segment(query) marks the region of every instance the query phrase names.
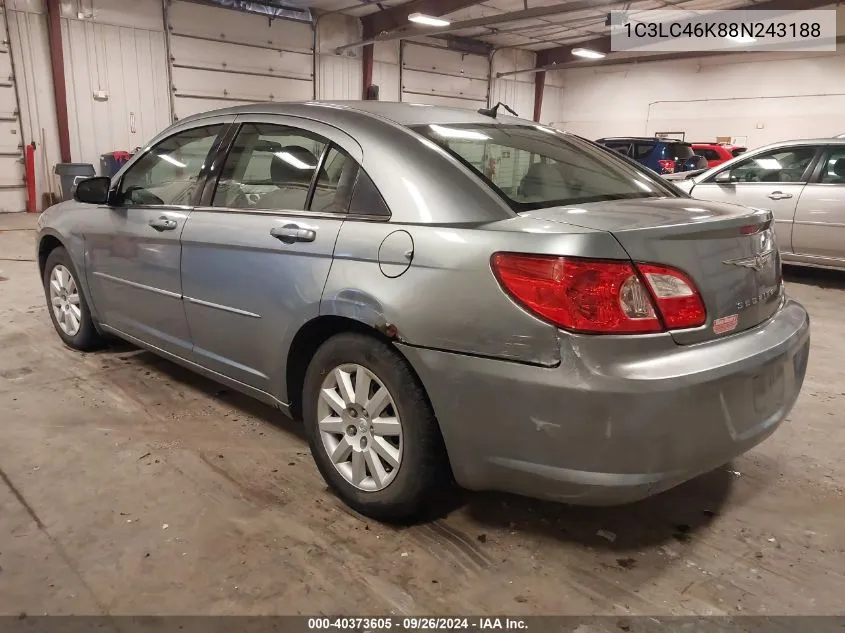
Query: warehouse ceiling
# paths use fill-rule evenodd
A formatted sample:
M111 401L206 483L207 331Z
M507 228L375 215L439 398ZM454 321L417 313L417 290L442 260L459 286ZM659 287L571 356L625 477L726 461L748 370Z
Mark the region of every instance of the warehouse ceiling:
M682 19L692 10L761 9L807 9L835 5L831 0L521 0L412 0L386 0L382 2L363 0L312 0L307 4L320 11L340 12L362 18L365 29L365 38L394 39L437 33L480 40L496 47L514 47L538 51L565 47L609 36L609 28L605 24L608 12L612 10L625 10L633 15L642 11L660 11L666 19ZM413 12L445 18L452 23L446 29L409 26L407 15Z

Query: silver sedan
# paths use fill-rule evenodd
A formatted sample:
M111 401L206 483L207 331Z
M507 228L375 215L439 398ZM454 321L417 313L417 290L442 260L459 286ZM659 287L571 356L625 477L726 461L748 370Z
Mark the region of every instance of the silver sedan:
M845 138L788 141L766 146L745 154L689 179L674 183L697 199L732 203L769 210L773 213L778 243L783 260L790 263L831 268L845 268Z
M803 382L809 351L809 317L802 306L785 295L770 212L690 200L647 169L579 138L520 119L484 112L374 102L249 105L185 118L162 133L113 177L82 181L73 200L48 209L39 220L37 251L49 311L58 335L72 349L93 350L106 334L121 337L304 420L316 466L341 499L362 513L384 520L406 519L419 513L451 478L470 490L495 489L579 504L614 504L645 498L721 465L768 437L791 410Z

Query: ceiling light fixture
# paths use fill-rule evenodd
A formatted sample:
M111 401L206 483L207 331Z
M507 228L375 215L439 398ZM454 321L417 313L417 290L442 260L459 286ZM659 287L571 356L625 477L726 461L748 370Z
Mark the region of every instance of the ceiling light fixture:
M592 59L599 59L603 58L607 55L604 53L584 48L575 48L571 51L573 55L585 58Z
M450 21L440 18L430 16L420 13L413 13L408 16L409 21L427 26L440 27L445 27L450 25Z

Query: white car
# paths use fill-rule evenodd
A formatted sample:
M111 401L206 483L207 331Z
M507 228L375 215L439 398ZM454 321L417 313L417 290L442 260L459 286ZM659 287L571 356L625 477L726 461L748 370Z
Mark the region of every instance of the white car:
M743 154L686 180L673 180L673 184L697 199L733 203L773 211L776 233L783 261L797 264L845 269L845 135L836 138L796 140L769 145Z

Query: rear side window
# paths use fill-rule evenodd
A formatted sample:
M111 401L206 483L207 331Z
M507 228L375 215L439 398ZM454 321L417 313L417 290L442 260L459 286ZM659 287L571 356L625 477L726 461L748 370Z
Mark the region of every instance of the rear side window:
M668 144L668 153L672 158L679 159L686 159L692 157L695 153L690 144L674 143Z
M390 216L390 212L381 195L369 176L362 169L358 169L357 179L349 208L349 213L352 214L388 217Z
M631 144L627 143L609 142L604 144L605 146L613 150L628 156L632 155L631 154Z
M735 157L746 152L746 148L734 148L731 152L732 156Z
M634 151L633 158L638 159L643 159L647 157L651 154L654 149L654 144L650 143L636 143L634 146Z
M702 156L708 161L715 160L720 160L720 155L716 150L703 148L695 148L694 151L695 154Z
M237 136L224 165L213 200L213 206L236 209L277 210L305 210L310 186L321 157L327 145L327 141L305 131L277 125L248 123L243 125Z

